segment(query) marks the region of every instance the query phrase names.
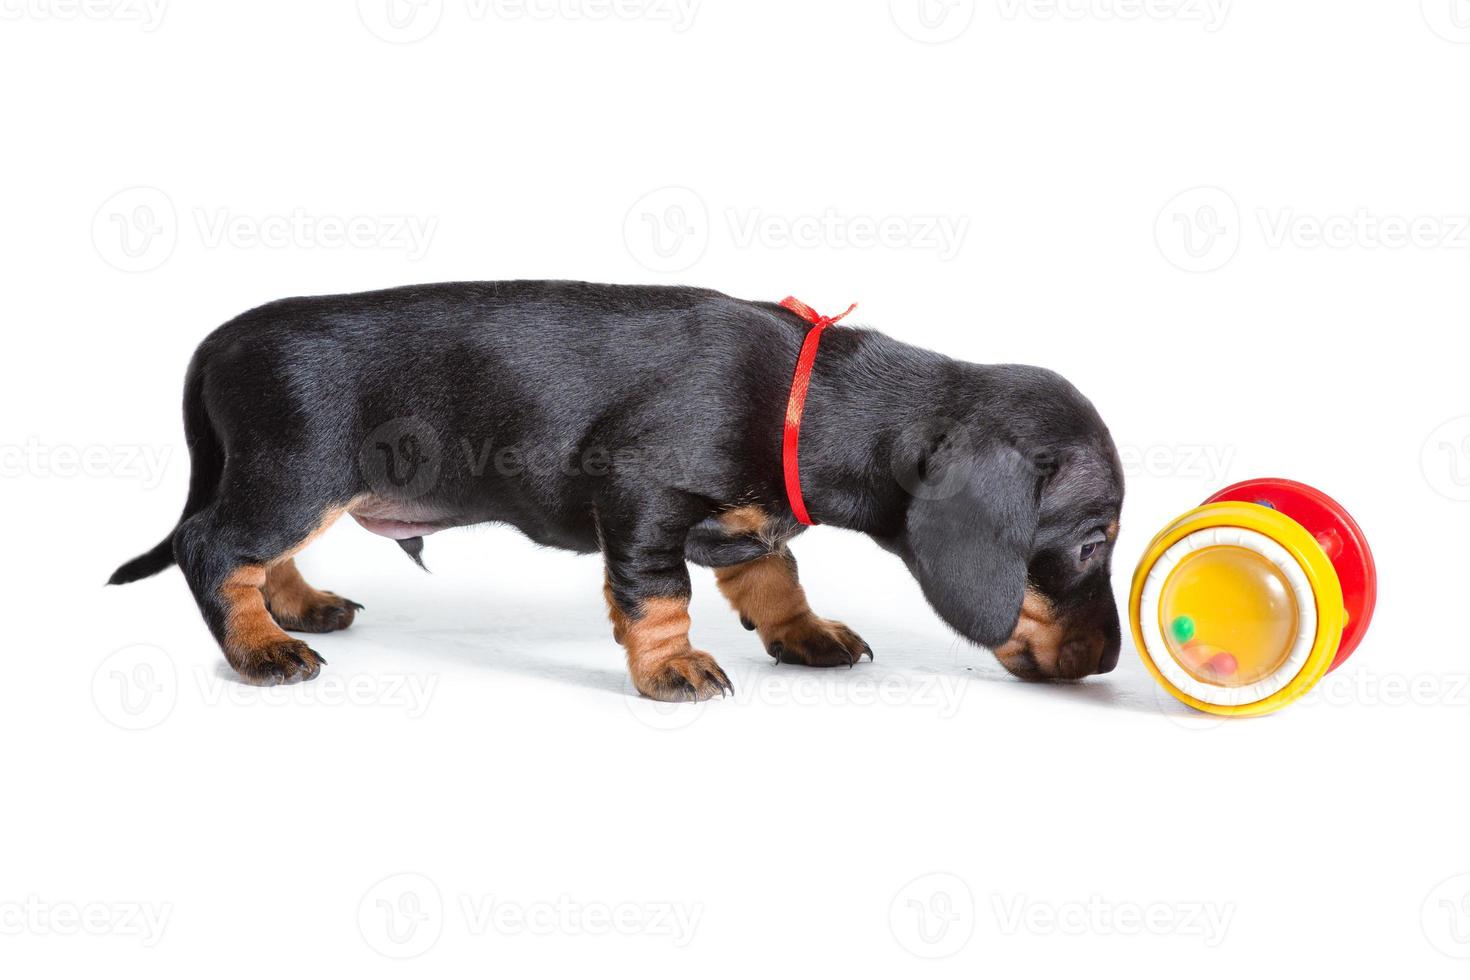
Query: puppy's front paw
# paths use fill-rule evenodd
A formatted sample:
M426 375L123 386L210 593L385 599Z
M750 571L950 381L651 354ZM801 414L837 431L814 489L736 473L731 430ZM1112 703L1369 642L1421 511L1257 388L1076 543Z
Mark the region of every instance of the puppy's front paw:
M815 667L852 666L864 655L873 660L872 649L863 639L843 623L814 616L804 616L767 632L763 637L767 644L767 652L779 663L795 663Z
M314 679L326 661L304 642L288 638L262 644L243 651L238 651L228 658L244 682L264 686Z
M733 695L733 686L725 673L711 656L701 651L691 649L685 652L673 654L643 670L635 673L633 679L638 690L647 697L662 701L700 701L726 694Z

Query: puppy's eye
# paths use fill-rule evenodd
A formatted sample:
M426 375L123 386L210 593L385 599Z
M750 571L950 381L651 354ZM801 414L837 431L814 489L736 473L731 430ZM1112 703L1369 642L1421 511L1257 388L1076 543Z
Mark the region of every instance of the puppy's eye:
M1106 529L1095 529L1079 547L1078 556L1079 564L1085 564L1110 540Z

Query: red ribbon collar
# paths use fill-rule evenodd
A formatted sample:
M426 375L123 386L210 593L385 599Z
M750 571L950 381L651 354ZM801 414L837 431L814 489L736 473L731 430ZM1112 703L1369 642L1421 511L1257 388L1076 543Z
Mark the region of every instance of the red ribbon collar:
M812 325L805 336L797 362L790 391L784 425L783 448L783 465L786 491L790 507L800 524L810 526L815 524L808 514L801 491L798 458L800 428L814 364L823 331L856 309L853 303L843 313L831 317L819 315L811 307L788 295L779 305L798 315Z

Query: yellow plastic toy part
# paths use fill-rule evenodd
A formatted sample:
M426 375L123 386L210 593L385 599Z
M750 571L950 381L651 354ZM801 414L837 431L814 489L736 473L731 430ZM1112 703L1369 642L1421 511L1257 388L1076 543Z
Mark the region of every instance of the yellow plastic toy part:
M1254 716L1274 711L1301 697L1323 677L1332 663L1346 620L1342 591L1336 572L1323 549L1305 528L1277 511L1252 503L1225 501L1200 506L1176 519L1153 539L1136 569L1130 595L1130 617L1134 641L1147 669L1175 698L1201 711L1230 716Z

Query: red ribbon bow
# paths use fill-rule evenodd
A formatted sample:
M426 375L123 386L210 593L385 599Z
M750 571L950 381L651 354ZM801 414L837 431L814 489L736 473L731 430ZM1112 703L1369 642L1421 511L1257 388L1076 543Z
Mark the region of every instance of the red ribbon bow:
M788 400L783 437L783 465L786 490L790 506L797 520L804 525L811 526L817 523L810 518L801 493L798 459L800 429L813 368L822 334L825 329L847 316L856 306L855 302L839 315L829 317L817 314L812 308L789 295L780 305L799 316L812 325L805 336L797 362Z

